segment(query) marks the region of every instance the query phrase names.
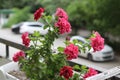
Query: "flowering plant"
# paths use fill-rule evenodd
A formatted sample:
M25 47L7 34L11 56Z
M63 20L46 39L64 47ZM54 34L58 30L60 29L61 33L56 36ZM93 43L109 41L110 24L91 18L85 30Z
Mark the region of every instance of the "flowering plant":
M16 53L15 54L13 57L13 61L18 62L22 65L22 69L25 73L27 77L31 80L77 80L84 79L90 76L97 74L97 71L92 68L87 69L85 66L75 66L73 67L69 66L68 61L69 60L76 59L80 53L80 51L86 47L87 47L90 49L91 46L94 50L94 51L98 51L104 48L104 40L100 35L98 32L93 32L93 33L89 40L90 41L90 45L88 44L81 44L80 42L76 41L70 42L68 39L65 41L66 47L58 47L56 53L54 52L53 51L52 47L54 40L58 38L60 34L69 33L71 32L71 26L68 20L68 16L66 12L63 9L59 8L56 11L54 15L54 17L46 14L45 13L43 8L39 8L34 14L34 19L37 21L40 17L44 21L46 25L45 24L44 29L48 29L48 33L42 37L38 31L36 31L31 35L30 35L26 32L22 34L22 41L25 46L29 48L29 50L25 51L20 51ZM80 72L79 73L79 74L74 73L73 71L74 69ZM79 44L83 46L82 47L78 45L75 44ZM30 42L32 43L30 46ZM83 77L80 77L81 76Z

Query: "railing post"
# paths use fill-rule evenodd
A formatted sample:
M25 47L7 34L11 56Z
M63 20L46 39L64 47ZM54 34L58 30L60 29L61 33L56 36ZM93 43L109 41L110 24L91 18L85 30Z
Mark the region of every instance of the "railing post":
M10 46L6 45L6 58L10 57L9 56L9 47Z

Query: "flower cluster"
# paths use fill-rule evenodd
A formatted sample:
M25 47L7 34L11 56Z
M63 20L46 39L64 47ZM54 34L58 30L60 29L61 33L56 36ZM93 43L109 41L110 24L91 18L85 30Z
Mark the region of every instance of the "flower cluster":
M99 51L103 49L104 47L104 40L100 35L98 32L94 32L95 37L90 38L91 42L91 46L93 47L94 51Z
M42 37L38 31L36 31L31 35L30 35L26 32L22 34L22 43L27 47L30 49L24 52L24 51L17 52L13 57L13 61L18 62L22 64L22 69L31 80L65 80L76 80L76 78L74 78L73 67L69 66L68 61L69 60L76 59L78 56L80 49L79 45L75 45L75 44L69 41L70 39L68 36L66 39L66 47L58 47L57 54L54 54L52 49L54 40L56 39L62 34L71 32L71 26L68 20L68 16L66 12L61 8L59 8L56 10L55 17L56 18L52 19L52 16L46 15L43 8L39 8L34 14L34 20L36 20L36 22L39 18L43 19L44 23L46 23L46 26L45 24L44 29L48 28L48 33ZM91 42L91 47L95 50L93 51L98 51L104 48L104 40L100 35L98 32L93 32L94 36L90 38ZM89 68L88 72L85 74L83 78L86 78L93 75L98 74L96 73L98 72L91 68ZM80 78L78 75L77 80ZM30 46L30 42L32 43ZM26 57L25 55L26 53Z
M85 79L91 76L98 74L98 73L95 69L91 68L89 68L88 71L83 77Z
M58 22L55 23L55 26L59 28L59 32L60 34L64 34L66 32L70 32L71 30L71 26L69 22L64 18L59 18Z
M15 55L14 53L13 60L14 62L18 62L21 58L25 58L25 53L22 51L17 52Z
M24 32L26 33L22 34L22 42L27 48L29 46L30 40L28 36L29 35L28 32Z
M71 32L71 26L69 22L68 21L68 15L67 14L63 9L59 8L58 8L55 14L55 16L59 17L58 18L58 21L54 24L56 25L54 26L59 28L59 32L60 34L64 34L66 31L67 33Z
M68 16L66 12L62 9L61 8L57 8L57 10L55 14L57 16L60 18L64 18L64 19L68 20Z
M43 8L39 8L34 14L34 20L36 20L36 21L41 17L43 12L44 12L44 9Z
M72 67L68 66L64 66L64 67L60 69L60 76L64 76L66 79L67 80L71 77L73 76L73 71Z
M70 44L64 49L64 53L66 54L68 60L70 60L74 59L78 57L78 51L79 53L78 48L78 46L73 45L75 44Z

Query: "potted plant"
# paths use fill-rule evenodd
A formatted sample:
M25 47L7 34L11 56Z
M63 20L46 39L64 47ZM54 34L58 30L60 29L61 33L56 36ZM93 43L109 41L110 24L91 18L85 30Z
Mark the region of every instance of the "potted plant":
M66 46L64 47L58 47L56 51L53 50L53 43L55 39L59 38L59 36L64 34L69 33L72 31L71 28L71 26L68 20L68 16L66 12L61 8L57 8L57 9L54 15L50 16L51 15L46 14L43 8L39 8L34 14L34 18L37 22L38 19L42 19L43 20L45 24L44 29L48 29L48 33L42 37L38 31L36 31L31 35L30 35L26 32L22 34L22 41L25 46L29 48L29 50L25 51L20 51L16 53L15 54L13 57L13 61L18 63L20 70L24 72L28 79L29 80L77 80L84 79L90 76L92 76L98 73L97 71L92 68L88 68L88 69L84 66L75 66L73 67L69 66L68 61L69 60L76 59L81 50L85 51L85 47L88 47L90 50L91 46L94 50L94 51L98 51L104 48L104 40L100 35L98 32L93 32L93 33L88 41L91 43L89 44L83 44L80 42L76 40L72 42L70 42L68 36L65 42ZM78 71L77 73L73 71L75 70L74 69ZM31 46L30 44L31 42Z

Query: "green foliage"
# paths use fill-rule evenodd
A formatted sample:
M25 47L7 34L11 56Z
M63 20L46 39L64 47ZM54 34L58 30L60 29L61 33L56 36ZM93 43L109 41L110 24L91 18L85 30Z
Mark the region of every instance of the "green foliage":
M59 52L63 52L64 51L64 47L59 47L57 48Z
M94 0L76 0L74 1L73 1L68 5L66 9L69 15L70 17L71 15L70 20L71 24L72 22L72 28L75 29L76 34L75 32L76 35L77 33L77 31L82 28L84 29L89 28L91 27L89 26L93 26L93 20L95 17L97 12L96 11L96 5L95 7L96 4Z
M99 4L98 2L97 9L97 13L98 11L97 16L97 23L94 25L98 26L95 28L100 31L101 29L104 33L107 32L108 32L115 35L119 35L120 33L119 34L120 28L117 27L120 25L119 21L120 15L119 16L120 12L119 8L120 10L120 4L119 6L120 2L119 0L96 0L100 2ZM102 27L97 27L100 26Z
M6 27L10 27L14 24L16 24L20 22L27 21L29 19L30 15L29 11L29 7L25 7L25 8L21 10L20 9L16 9L12 10L14 11L14 13L10 18L6 24L5 23L4 28Z
M88 69L87 68L85 65L79 66L80 65L76 65L73 67L75 71L76 70L78 72L80 72L80 76L81 75L86 73Z
M80 41L79 41L76 39L75 39L71 42L74 44L79 47L79 52L83 51L81 52L86 53L87 50L88 52L91 48L90 43L89 45L90 41L89 39L86 39L86 43L84 43ZM92 38L94 34L91 34L91 36Z
M66 8L68 9L66 9L70 17L70 20L72 23L73 28L77 28L76 30L80 28L85 28L87 26L88 29L95 30L100 31L98 32L105 34L103 33L110 32L111 34L118 35L120 34L119 32L120 30L118 27L120 25L119 21L120 15L119 16L120 12L120 9L119 11L120 7L120 1L116 0L75 0L77 1L72 1ZM113 29L114 26L114 31Z
M73 67L74 69L75 70L80 74L75 74L71 80L83 80L82 76L88 71L87 67L85 65L79 66L80 65L76 65ZM81 73L79 73L79 72L80 72Z
M69 4L70 3L74 1L64 0L41 0L43 1L40 0L39 1L41 4L45 9L45 10L51 14L54 12L55 12L56 8L60 7L64 9L66 9L66 8Z
M37 2L40 0L33 1L35 0L10 0L4 1L6 0L0 0L0 9L7 9L16 8L23 9L24 7L28 7L29 6L30 8L31 6L30 11L34 12L38 7L39 9L39 6L41 6L40 2Z
M119 6L120 2L120 1L116 0L76 0L78 1L73 1L69 6L68 4L67 11L69 15L70 17L71 15L70 21L71 21L73 26L78 29L79 28L88 26L87 28L92 30L96 30L103 34L104 36L104 33L109 32L112 34L117 35L119 35L120 34L119 32L120 30L118 26L120 25L119 21L120 15L119 16L120 12L120 9L119 11L120 5ZM114 26L114 30L113 28Z
M70 80L83 80L81 79L80 78L80 74L79 76L76 72L74 75Z
M74 68L74 70L80 70L80 66L78 65L76 65L72 68Z

